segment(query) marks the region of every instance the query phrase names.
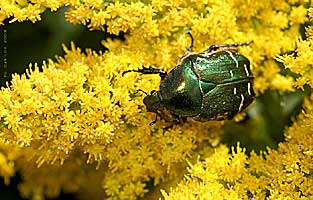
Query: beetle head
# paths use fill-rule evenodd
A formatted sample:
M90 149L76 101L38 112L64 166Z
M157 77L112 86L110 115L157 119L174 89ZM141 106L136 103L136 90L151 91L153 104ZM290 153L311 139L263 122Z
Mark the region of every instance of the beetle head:
M163 109L163 105L161 101L162 98L161 97L159 92L154 90L150 92L150 94L145 97L144 96L143 102L146 106L147 111L149 112L153 112L158 113L156 112Z

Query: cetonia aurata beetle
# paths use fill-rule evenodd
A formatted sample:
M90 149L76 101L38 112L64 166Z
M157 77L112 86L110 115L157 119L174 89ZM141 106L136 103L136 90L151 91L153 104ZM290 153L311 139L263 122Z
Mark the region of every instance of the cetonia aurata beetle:
M124 71L123 74L130 72L138 72L144 74L157 74L161 77L161 81L159 91L152 90L150 94L138 89L146 94L143 101L146 106L147 111L156 113L163 119L167 121L177 122L182 118L191 117L195 120L199 121L218 120L231 119L238 113L244 110L253 100L255 96L253 89L253 76L250 69L250 63L248 59L237 51L238 46L248 45L252 42L240 42L232 44L221 44L213 45L201 53L196 53L192 51L193 45L193 36L189 33L191 40L191 44L182 57L179 64L172 70L168 73L160 69L149 67L144 67L141 69ZM156 119L152 123L156 123Z

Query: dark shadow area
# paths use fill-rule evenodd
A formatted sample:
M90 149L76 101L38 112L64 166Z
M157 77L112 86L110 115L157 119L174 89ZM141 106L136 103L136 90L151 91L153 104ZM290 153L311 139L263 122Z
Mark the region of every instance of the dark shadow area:
M22 181L20 175L17 175L10 179L10 183L9 185L5 185L4 182L4 180L1 176L0 179L0 199L3 200L26 200L26 199L21 197L17 188L18 188L18 184ZM74 200L78 198L75 198L75 194L64 194L62 191L60 195L58 198L52 199L46 198L46 200Z

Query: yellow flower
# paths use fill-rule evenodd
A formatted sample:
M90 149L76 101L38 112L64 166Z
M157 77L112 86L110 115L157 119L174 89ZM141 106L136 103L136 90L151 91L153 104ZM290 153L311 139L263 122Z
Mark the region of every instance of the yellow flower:
M299 27L306 20L304 2L297 3L281 0L272 2L268 1L216 0L186 1L182 0L168 1L107 1L93 0L79 1L75 0L31 1L0 1L0 22L10 17L12 23L16 21L38 21L45 9L55 10L67 4L71 9L66 13L67 20L74 24L82 24L92 30L98 29L113 34L125 33L125 41L115 40L105 40L101 43L109 49L105 52L94 52L90 50L83 52L72 44L70 48L64 47L66 55L43 63L42 70L35 64L30 66L26 74L13 76L10 87L0 89L0 144L3 148L0 153L0 175L5 177L6 182L17 168L24 178L19 189L25 198L58 197L60 191L80 193L84 198L136 199L145 195L155 185L178 179L183 174L187 159L191 159L197 156L206 156L205 160L192 164L186 179L168 194L163 190L164 198L190 199L200 197L215 197L215 199L247 199L247 191L251 191L257 199L266 198L266 190L270 191L269 198L298 198L300 190L306 196L312 195L310 191L312 166L309 160L311 153L311 143L310 124L312 124L311 99L307 99L305 111L295 123L286 133L288 139L277 151L273 150L266 154L267 160L254 155L248 158L244 149L237 146L230 155L227 148L220 144L223 122L210 122L200 123L189 119L184 123L172 126L160 119L154 127L148 124L156 118L154 114L146 111L142 101L144 95L140 94L135 95L134 90L139 88L147 92L159 89L160 77L153 75L140 75L132 72L122 77L122 72L143 66L153 66L168 71L174 68L181 57L190 44L190 39L185 33L191 31L195 39L195 51L199 52L214 44L242 41L254 41L251 45L238 49L249 58L255 78L255 89L258 95L269 89L278 89L284 91L292 91L307 84L312 88L312 38L295 43L299 37ZM283 75L274 58L279 54L292 51L297 43L296 55L277 57L286 67L300 76L295 80L292 76ZM10 158L9 149L17 149Z

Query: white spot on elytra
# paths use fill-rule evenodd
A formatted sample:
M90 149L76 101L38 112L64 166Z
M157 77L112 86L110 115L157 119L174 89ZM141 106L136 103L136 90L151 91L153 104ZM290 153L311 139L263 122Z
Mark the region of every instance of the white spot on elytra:
M177 87L176 91L178 92L182 90L184 90L185 86L185 81L183 82Z
M231 77L233 77L233 73L231 69L230 72Z
M250 92L251 87L251 83L249 81L248 83L248 94L251 95L251 90Z
M234 95L236 95L236 88L234 88Z
M246 64L244 64L244 68L247 76L249 76L250 75L247 68Z
M242 93L241 95L241 101L239 107L239 112L241 112L244 101L244 97Z
M237 69L239 67L239 63L238 62L234 56L232 52L228 51L226 51L234 61L236 64Z

